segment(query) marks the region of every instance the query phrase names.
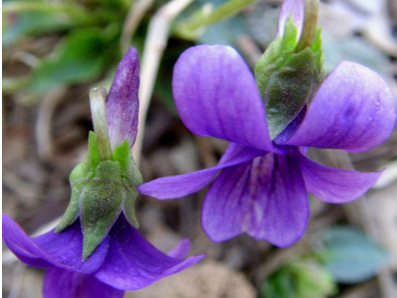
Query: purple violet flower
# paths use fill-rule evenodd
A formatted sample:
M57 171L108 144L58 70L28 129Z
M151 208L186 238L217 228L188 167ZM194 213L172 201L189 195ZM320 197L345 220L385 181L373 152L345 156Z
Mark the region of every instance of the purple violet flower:
M162 200L182 197L198 191L214 181L209 189L202 207L202 227L212 241L218 242L227 240L245 232L258 240L266 240L279 247L287 247L300 239L305 232L310 216L308 192L323 201L331 203L345 203L357 198L367 191L380 177L381 172L365 173L323 166L305 157L306 147L338 149L354 152L365 151L378 145L388 138L394 128L396 116L395 98L387 84L374 72L363 66L347 61L341 62L314 90L299 112L282 132L270 138L268 113L254 77L249 68L238 53L232 47L200 45L186 50L175 64L173 79L173 91L176 105L182 120L189 130L196 135L220 138L231 142L217 166L187 174L162 178L141 185L138 189L141 193ZM280 13L278 36L282 36L289 16L296 26L298 37L303 36L305 0L285 0ZM267 88L265 92L263 98L267 98Z
M83 212L79 212L79 207L75 207L72 194L72 199L64 218L57 230L53 230L43 235L31 239L8 215L3 215L3 237L6 244L13 253L23 262L28 265L46 269L43 291L46 298L60 298L83 297L107 298L122 297L124 292L128 290L139 290L167 276L171 275L189 267L198 262L204 256L196 256L183 259L189 249L189 239L182 240L172 251L167 254L162 253L143 238L130 222L134 214L133 210L127 210L127 198L117 207L115 216L101 239L93 244L88 236L86 245L84 222L84 206L80 206ZM129 148L133 145L137 130L138 114L139 60L138 53L132 47L120 63L106 103L107 117L109 132L110 144L113 150L128 139L127 153L130 154ZM100 131L103 127L107 130L106 124L102 127L95 127L99 148L100 146ZM95 112L93 108L94 126L100 122L95 123ZM83 252L86 248L88 252L83 259ZM86 204L81 202L77 206Z

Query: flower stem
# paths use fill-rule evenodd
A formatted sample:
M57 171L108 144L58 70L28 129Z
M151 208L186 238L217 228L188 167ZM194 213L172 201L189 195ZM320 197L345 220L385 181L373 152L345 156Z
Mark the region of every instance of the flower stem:
M97 87L90 90L90 104L93 123L98 145L98 151L100 159L103 161L112 159L112 153L109 139L109 135L107 123L106 112L106 108L105 104L107 92L104 87Z
M302 50L307 47L310 47L313 43L316 33L319 14L319 0L305 0L305 16L303 28L301 37L295 51L298 52Z

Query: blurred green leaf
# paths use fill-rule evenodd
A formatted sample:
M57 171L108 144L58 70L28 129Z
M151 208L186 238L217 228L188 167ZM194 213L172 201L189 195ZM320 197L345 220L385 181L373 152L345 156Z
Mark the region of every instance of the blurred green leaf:
M46 32L59 31L68 28L72 25L70 19L60 17L49 12L30 12L26 13L17 15L9 15L4 17L9 19L8 22L3 30L3 45L7 46L15 42L24 36L40 33Z
M72 2L65 3L65 2L50 3L42 0L18 1L5 1L3 7L3 13L4 17L3 24L3 44L8 45L16 41L23 36L49 32L60 31L77 26L85 26L94 24L96 19L93 14L89 12L82 6Z
M321 298L333 295L337 292L337 286L330 273L325 268L325 267L314 258L308 257L310 258L301 258L291 262L270 276L263 284L260 290L260 297L263 298Z
M386 77L391 77L393 72L391 64L387 56L378 48L363 38L358 37L338 38L333 38L323 33L323 45L325 60L324 62L325 68L328 72L332 71L342 60L347 60L365 65Z
M243 18L239 15L238 15L222 21L214 24L208 27L204 32L198 39L199 43L208 44L220 44L231 45L235 44L237 38L241 35L246 32L245 23Z
M325 260L325 265L338 282L347 283L356 283L364 281L376 275L382 266L386 264L389 258L388 253L372 241L363 233L353 228L346 226L337 226L331 228L324 233L324 243L328 256Z
M57 88L65 84L69 84L91 80L97 78L102 72L107 61L109 51L118 51L117 47L109 48L109 42L98 29L83 29L77 30L65 37L61 44L57 49L55 55L44 59L40 65L36 68L32 74L32 78L27 89L36 94L41 94Z

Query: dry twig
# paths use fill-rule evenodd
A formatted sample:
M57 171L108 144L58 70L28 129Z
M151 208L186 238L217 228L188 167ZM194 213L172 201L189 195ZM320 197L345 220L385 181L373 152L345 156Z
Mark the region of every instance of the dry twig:
M153 17L149 25L148 33L144 49L142 67L140 76L141 80L141 84L139 92L140 103L138 132L135 144L133 148L133 156L138 165L142 148L142 145L145 128L146 117L158 71L160 61L168 40L170 26L177 15L194 0L173 0L159 9Z
M122 32L120 42L121 49L123 53L126 53L130 45L130 40L148 9L152 6L154 0L139 0L141 1L135 2L131 6L130 10L124 23Z

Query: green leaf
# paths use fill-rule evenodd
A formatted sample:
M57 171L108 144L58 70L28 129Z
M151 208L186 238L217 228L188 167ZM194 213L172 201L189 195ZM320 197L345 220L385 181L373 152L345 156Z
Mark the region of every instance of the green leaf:
M5 25L3 28L3 45L9 45L15 42L24 36L52 32L59 32L79 26L86 26L91 25L97 22L91 13L86 10L83 6L73 2L65 3L66 1L53 3L41 0L28 0L17 1L3 1L3 10Z
M126 195L120 176L120 167L118 162L112 161L103 161L97 166L96 170L95 177L87 183L81 194L81 220L83 232L83 260L87 259L99 245L106 236L110 229L117 219L120 213L120 207Z
M271 275L263 284L260 290L260 297L263 298L324 298L337 293L337 286L331 275L325 268L325 267L313 258L309 257L310 258L299 258L286 265Z
M288 270L282 269L275 273L270 276L262 285L260 289L260 298L278 298L282 297L285 298L289 298L296 297L293 284L293 276Z
M356 283L364 281L374 276L389 260L389 256L386 251L381 248L361 232L353 228L346 226L337 226L331 228L325 232L323 239L328 256L325 261L326 266L338 282L347 283Z
M33 34L61 31L71 27L73 23L67 18L63 17L59 17L59 15L48 12L29 12L27 13L22 13L18 15L14 16L15 20L10 20L8 25L3 31L3 35L2 40L5 47L17 41L24 36L35 35ZM6 18L11 18L11 16L3 16Z
M105 37L102 37L100 29L83 29L74 31L65 38L55 54L55 55L44 59L40 65L35 69L27 90L36 94L42 94L55 89L65 84L71 84L91 80L97 78L102 71L107 61L106 52L109 45Z
M333 70L342 60L346 60L358 63L366 66L374 70L378 73L386 77L393 77L393 68L387 55L381 50L373 44L363 38L350 36L346 38L335 38L325 34L324 37L325 69L329 72Z

